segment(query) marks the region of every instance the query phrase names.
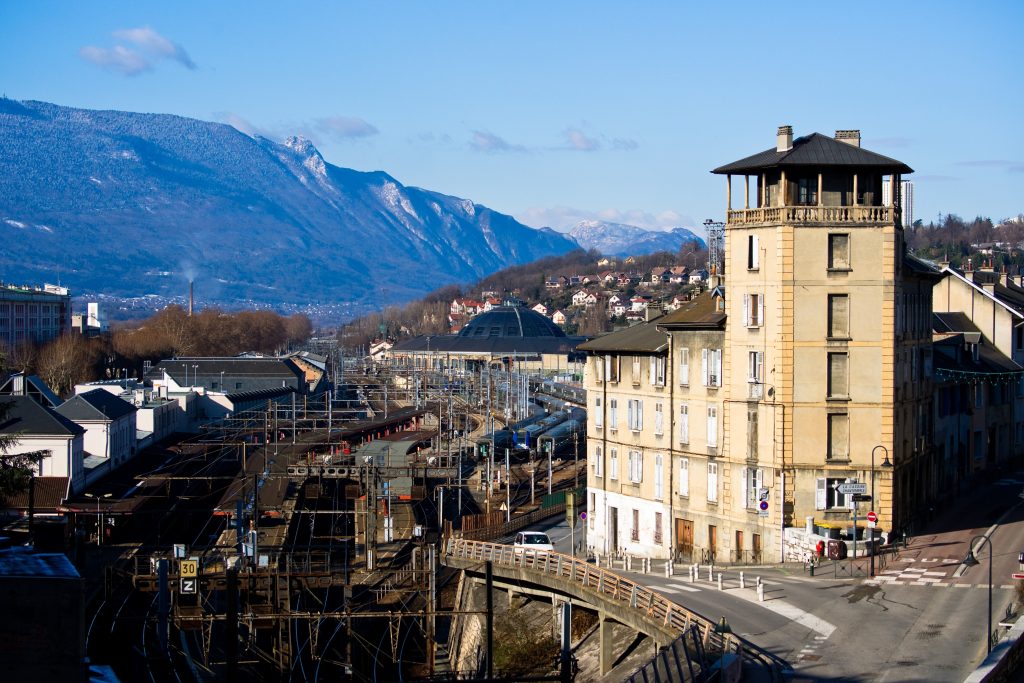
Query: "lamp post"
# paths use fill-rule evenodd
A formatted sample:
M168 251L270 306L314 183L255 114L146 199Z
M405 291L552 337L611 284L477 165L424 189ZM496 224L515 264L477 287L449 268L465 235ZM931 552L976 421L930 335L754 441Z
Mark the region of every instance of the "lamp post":
M108 499L112 497L113 493L107 493L100 496L90 493L84 493L83 495L88 498L95 499L96 503L97 533L97 546L101 546L102 532L103 528L100 507L100 499Z
M972 538L969 545L967 554L962 563L967 567L971 567L980 564L976 558L974 553L975 541L980 538L984 543L988 545L989 555L988 560L989 564L988 569L988 624L986 634L987 653L991 654L992 640L991 636L992 632L991 626L992 622L992 546L989 538L984 535L979 535Z
M890 462L887 448L883 445L877 445L872 449L871 456L871 492L872 506L877 507L875 501L875 454L878 449L882 449L885 453L884 458L880 466L882 468L892 468L892 463ZM871 578L875 576L875 555L876 551L875 542L875 528L872 526L870 535L872 545L870 559L870 573Z

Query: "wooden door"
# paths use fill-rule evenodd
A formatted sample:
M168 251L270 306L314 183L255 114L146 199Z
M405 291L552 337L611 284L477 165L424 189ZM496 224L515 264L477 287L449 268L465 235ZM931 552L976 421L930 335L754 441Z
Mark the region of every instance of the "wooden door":
M693 541L694 529L692 520L676 518L675 523L675 548L680 560L686 562L692 561Z
M714 525L708 525L708 561L713 563L716 559L717 539L717 527Z
M615 507L608 507L609 521L608 519L609 525L608 541L609 545L608 550L609 553L617 553L619 548L618 535L618 509Z
M756 533L752 535L752 561L755 563L760 563L762 550L761 543L761 535Z
M744 562L744 536L742 530L735 530L735 562Z

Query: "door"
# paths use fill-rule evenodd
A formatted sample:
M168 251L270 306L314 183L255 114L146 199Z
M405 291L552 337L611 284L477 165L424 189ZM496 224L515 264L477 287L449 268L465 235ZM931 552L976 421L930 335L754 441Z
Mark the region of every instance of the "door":
M762 550L761 543L761 535L756 533L752 535L752 563L760 563Z
M744 538L742 530L735 530L735 562L744 562Z
M708 545L706 562L714 563L716 558L717 538L717 527L714 525L708 525Z
M680 561L687 562L692 561L693 541L693 523L691 520L676 518L675 523L675 550Z
M618 509L615 507L608 507L609 518L608 523L608 552L616 554L619 548L618 533Z

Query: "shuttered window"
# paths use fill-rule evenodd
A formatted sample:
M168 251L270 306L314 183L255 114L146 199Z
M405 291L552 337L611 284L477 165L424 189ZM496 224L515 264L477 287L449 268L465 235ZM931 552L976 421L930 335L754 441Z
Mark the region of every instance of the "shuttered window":
M849 296L845 294L832 294L828 296L828 316L829 336L836 338L849 338Z
M849 416L844 413L836 413L827 415L828 421L827 427L828 435L828 451L827 455L828 459L849 460Z
M827 393L828 397L845 397L849 396L848 370L848 354L844 353L828 353L828 366Z

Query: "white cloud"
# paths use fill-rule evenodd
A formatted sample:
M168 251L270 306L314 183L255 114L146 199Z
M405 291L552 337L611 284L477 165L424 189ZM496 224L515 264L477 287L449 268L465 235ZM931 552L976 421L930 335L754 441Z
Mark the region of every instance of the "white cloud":
M697 225L691 217L674 210L666 210L656 213L635 209L622 210L615 208L607 208L599 210L580 209L566 206L531 207L515 216L520 222L536 227L550 227L567 233L579 222L585 220L595 220L632 225L650 230L666 230L676 227L688 227L692 229Z
M156 61L170 59L193 71L197 67L184 49L158 33L149 26L136 28L120 29L113 32L113 37L121 43L109 48L93 46L84 46L79 51L79 55L87 61L108 70L128 76L135 76L153 69ZM135 47L128 47L122 43L130 44Z
M138 28L120 29L111 34L117 39L132 43L146 52L158 57L171 59L180 63L188 69L195 69L196 65L181 46L177 45L148 26Z
M527 149L521 145L511 144L504 139L487 131L474 130L470 142L470 146L478 151L491 153L506 152L522 152Z
M594 151L600 149L601 143L596 139L588 136L583 132L577 128L570 127L563 131L563 136L569 149L576 151Z
M376 127L363 119L356 117L334 116L318 119L314 122L316 127L323 132L339 138L361 138L375 135L380 132Z
M120 73L127 76L134 76L152 69L152 65L147 59L137 52L120 45L110 49L93 46L84 46L79 51L79 55L85 60L108 70Z

